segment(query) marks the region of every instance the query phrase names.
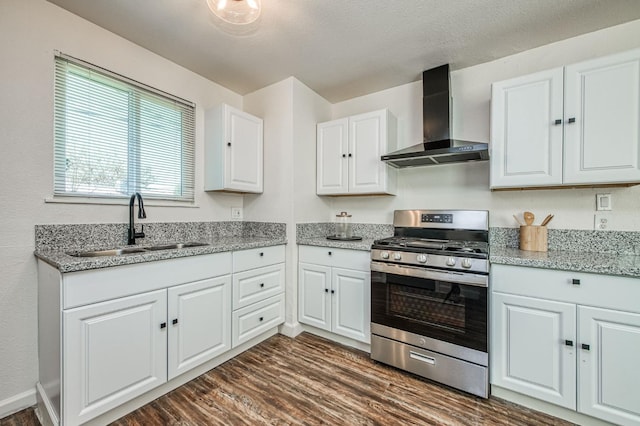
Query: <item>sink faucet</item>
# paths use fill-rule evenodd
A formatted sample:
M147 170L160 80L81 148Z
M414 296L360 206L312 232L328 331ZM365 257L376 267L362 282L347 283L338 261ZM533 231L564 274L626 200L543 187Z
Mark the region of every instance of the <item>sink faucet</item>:
M146 219L146 214L144 208L142 196L137 192L130 196L129 207L129 217L128 240L128 245L136 244L135 238L145 238L144 230L144 226L142 224L142 231L137 233L135 229L134 216L134 205L136 197L138 201L138 219Z

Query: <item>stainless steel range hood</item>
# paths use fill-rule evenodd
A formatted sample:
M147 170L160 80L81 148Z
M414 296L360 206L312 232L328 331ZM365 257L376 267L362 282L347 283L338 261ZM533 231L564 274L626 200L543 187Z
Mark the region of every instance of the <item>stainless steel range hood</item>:
M419 144L381 156L382 160L398 168L446 164L473 161L485 161L489 159L487 143L458 140L451 138L451 102L449 76L449 64L423 72L423 121L424 141Z

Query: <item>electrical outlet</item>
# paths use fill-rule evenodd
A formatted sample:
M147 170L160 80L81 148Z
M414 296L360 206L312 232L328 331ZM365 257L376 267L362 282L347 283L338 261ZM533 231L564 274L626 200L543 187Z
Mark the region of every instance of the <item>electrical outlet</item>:
M611 219L611 215L604 213L596 213L594 216L594 230L599 231L603 231L610 230L612 226Z
M240 207L232 207L231 210L231 216L232 220L242 220L243 218L243 209Z

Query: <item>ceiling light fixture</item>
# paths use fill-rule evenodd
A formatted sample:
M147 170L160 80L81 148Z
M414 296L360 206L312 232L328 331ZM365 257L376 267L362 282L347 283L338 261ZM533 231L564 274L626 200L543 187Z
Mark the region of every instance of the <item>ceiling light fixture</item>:
M207 0L208 6L213 13L215 15L227 23L236 26L241 26L248 25L254 22L260 17L261 9L261 5L260 0Z

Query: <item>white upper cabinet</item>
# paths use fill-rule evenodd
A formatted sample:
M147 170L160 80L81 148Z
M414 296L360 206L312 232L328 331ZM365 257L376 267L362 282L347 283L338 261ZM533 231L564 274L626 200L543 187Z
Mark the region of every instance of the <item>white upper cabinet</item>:
M491 189L505 188L639 183L640 179L640 137L639 133L640 115L640 49L495 83L492 87L491 148Z
M564 182L568 184L597 183L640 182L640 161L639 157L640 137L639 133L640 113L640 49L604 58L601 58L565 67L565 143Z
M491 143L491 187L560 185L562 181L562 160L563 68L555 69L496 83L492 86Z
M263 193L263 120L228 105L224 104L205 113L205 191L223 191L247 193Z
M380 160L380 157L390 151L395 150L397 136L396 118L386 109L317 124L317 195L382 194L394 194L396 190L397 171L393 168Z

